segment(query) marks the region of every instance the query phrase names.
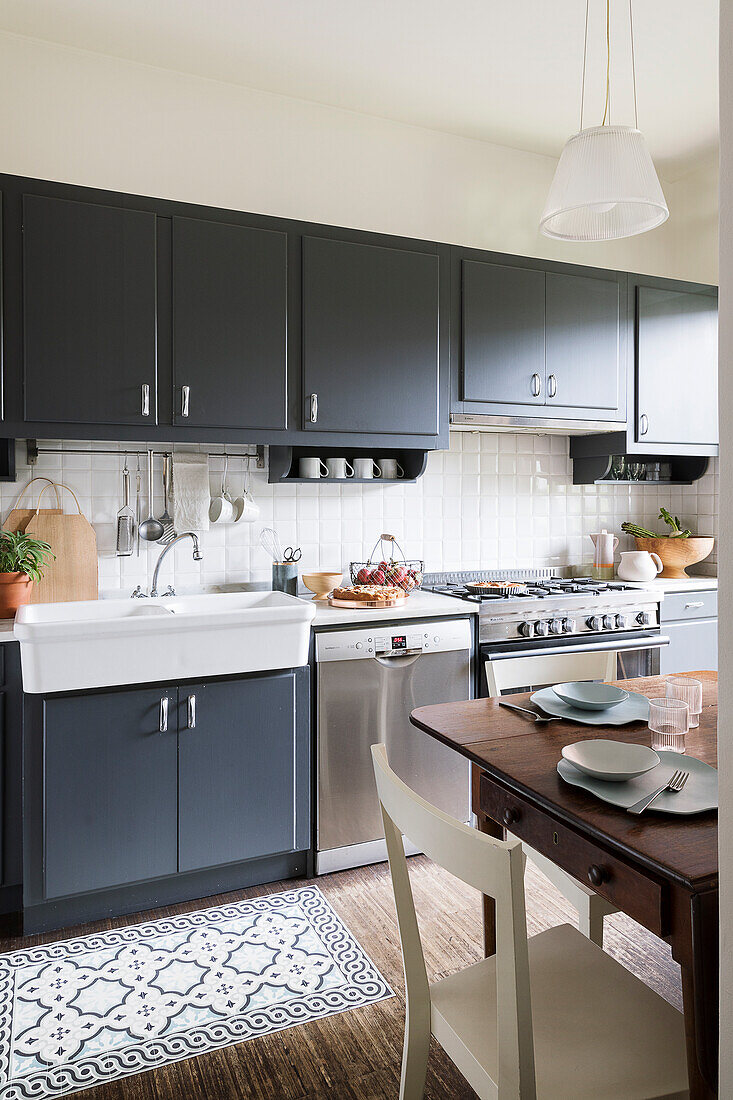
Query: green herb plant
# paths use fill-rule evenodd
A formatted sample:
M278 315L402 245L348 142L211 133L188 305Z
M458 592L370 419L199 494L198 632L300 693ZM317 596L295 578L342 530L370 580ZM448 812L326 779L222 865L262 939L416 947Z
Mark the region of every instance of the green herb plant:
M670 527L670 531L660 534L653 532L627 521L621 524L623 531L637 538L649 538L656 539L660 538L683 539L691 537L692 533L689 529L682 529L679 517L673 517L668 510L662 507L658 516Z
M41 580L46 566L55 557L48 543L21 532L15 532L0 530L0 573L10 573L19 572L24 573L35 582Z

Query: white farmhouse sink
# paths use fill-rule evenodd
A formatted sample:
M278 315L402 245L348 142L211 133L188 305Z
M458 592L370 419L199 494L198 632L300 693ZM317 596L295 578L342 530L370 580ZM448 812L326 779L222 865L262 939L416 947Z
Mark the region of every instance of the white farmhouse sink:
M31 693L45 693L120 685L228 675L301 666L307 663L310 625L316 611L312 603L284 593L265 591L141 599L119 599L28 605L19 610L13 631L20 644L24 691Z

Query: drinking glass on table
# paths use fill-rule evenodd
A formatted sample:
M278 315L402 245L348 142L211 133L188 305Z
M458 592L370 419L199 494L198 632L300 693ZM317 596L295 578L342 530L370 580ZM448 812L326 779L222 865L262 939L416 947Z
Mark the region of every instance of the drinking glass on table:
M667 698L679 699L687 702L689 709L689 728L695 728L699 726L699 718L702 708L702 683L695 678L680 676L671 676L666 678L666 694Z
M687 702L681 699L664 697L650 700L649 727L651 734L651 748L655 750L666 750L684 754L685 750L685 739L689 726L689 707Z

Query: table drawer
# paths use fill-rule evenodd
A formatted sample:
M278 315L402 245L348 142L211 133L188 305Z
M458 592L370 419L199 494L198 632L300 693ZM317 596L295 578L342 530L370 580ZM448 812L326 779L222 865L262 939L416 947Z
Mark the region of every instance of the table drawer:
M718 613L718 594L716 590L704 590L687 592L667 593L660 606L660 616L662 624L675 621L704 618L716 618Z
M592 842L557 822L542 811L500 787L485 774L480 777L479 808L482 813L511 830L513 834L657 935L668 934L665 887L618 858L606 853Z

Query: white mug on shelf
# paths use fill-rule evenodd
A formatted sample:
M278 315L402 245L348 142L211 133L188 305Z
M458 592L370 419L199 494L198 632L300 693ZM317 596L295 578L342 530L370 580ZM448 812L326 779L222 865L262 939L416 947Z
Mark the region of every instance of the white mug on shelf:
M405 471L395 458L388 458L379 458L377 461L381 474L384 479L396 479L405 477Z
M354 477L355 470L347 461L345 457L329 457L326 461L329 477L337 479L344 479Z
M355 457L353 461L354 475L358 478L363 479L378 478L382 477L382 472L380 468L371 457Z
M316 479L329 476L329 470L325 463L318 457L301 457L299 460L299 474L300 478Z

